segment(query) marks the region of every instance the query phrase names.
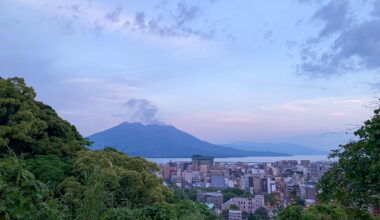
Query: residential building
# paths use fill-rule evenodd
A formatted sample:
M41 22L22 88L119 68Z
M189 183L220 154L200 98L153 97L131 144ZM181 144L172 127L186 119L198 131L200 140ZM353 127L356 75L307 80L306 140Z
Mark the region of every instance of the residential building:
M243 215L242 211L238 210L229 210L228 213L228 220L243 220Z
M245 198L235 197L222 204L222 210L227 209L233 204L239 206L241 211L249 213L254 213L256 209L260 208L261 207L265 207L264 196L262 195L255 195L255 197L253 198Z
M213 204L215 207L220 209L223 203L223 194L220 192L206 192L198 191L197 194L197 201L202 203L206 203Z

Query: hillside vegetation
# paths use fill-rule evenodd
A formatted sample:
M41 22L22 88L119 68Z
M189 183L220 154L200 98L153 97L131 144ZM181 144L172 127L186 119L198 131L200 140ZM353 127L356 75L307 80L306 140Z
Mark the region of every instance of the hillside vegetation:
M59 117L51 107L35 100L36 95L33 89L25 84L24 80L20 78L0 79L0 219L86 219L90 220L99 219L214 219L213 214L204 206L194 202L180 199L174 196L173 192L162 184L162 179L153 174L159 169L156 164L147 161L140 157L130 157L111 148L106 148L102 150L92 151L86 148L90 143L79 134L75 127Z

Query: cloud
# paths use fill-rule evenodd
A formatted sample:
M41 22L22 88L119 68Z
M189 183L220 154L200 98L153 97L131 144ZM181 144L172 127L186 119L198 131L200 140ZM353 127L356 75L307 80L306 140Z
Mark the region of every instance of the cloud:
M333 116L339 117L342 116L347 116L348 114L349 113L341 112L332 112L334 113L329 113Z
M145 26L149 32L153 33L158 34L163 37L188 37L195 36L205 40L215 39L215 33L217 28L215 26L215 22L209 18L201 20L200 18L206 18L204 12L200 6L195 4L191 4L186 1L180 0L178 1L172 1L177 3L173 6L168 5L168 2L163 2L157 5L156 7L159 12L159 16L152 16L144 22ZM194 21L201 21L204 28L195 27L193 24ZM136 22L137 25L141 24L140 22ZM213 1L208 3L214 3Z
M302 3L311 3L317 1L315 0L296 0L297 2Z
M129 99L125 104L125 106L129 109L127 110L132 112L131 119L131 120L140 122L144 124L163 124L159 120L157 116L158 108L146 99Z
M304 48L301 53L303 63L299 66L299 70L313 76L325 76L361 70L375 70L380 68L380 28L380 19L372 19L374 20L364 22L355 26L352 28L341 33L328 51L320 53L314 48L309 46Z
M375 82L377 83L370 83L370 87L375 90L380 90L380 82Z
M84 8L82 5L78 4L71 4L67 3L65 4L61 4L56 6L57 9L66 13L70 16L64 17L57 15L52 16L49 20L49 22L53 22L56 24L58 24L61 29L61 32L65 35L70 35L74 33L75 32L75 28L78 21L83 12Z
M341 99L343 100L338 100L334 101L334 103L343 104L362 104L360 105L368 104L368 100L358 99Z
M376 0L374 4L373 11L372 10L371 15L376 17L380 17L380 0Z
M303 45L300 53L301 57L301 61L297 67L299 72L315 77L326 77L334 75L353 72L362 70L369 71L380 69L380 17L379 9L380 1L376 1L373 8L370 18L362 21L354 21L351 17L349 10L349 6L347 1L339 1L333 0L316 12L313 18L321 20L325 22L324 26L321 30L316 38L310 40ZM325 37L329 37L334 34L336 35L331 42L327 41L322 41ZM327 48L323 46L327 44Z
M367 99L356 98L358 99L347 98L333 99L324 99L316 99L296 100L290 101L270 106L262 106L261 108L265 110L272 111L286 111L298 113L303 113L319 111L323 108L329 108L333 109L337 107L343 109L349 106L357 106L361 107L365 104L367 104L371 101ZM331 115L336 115L338 114L331 113ZM344 114L340 114L341 117ZM341 112L340 110L336 112Z
M145 13L141 12L138 12L135 16L134 24L139 28L137 29L145 29L147 27L146 24Z
M117 5L115 9L114 10L107 13L105 17L109 20L113 22L118 22L120 18L120 16L123 10L123 7L121 5Z
M105 29L116 31L122 33L130 34L132 32L139 34L149 34L155 36L170 38L197 38L203 40L215 39L215 31L223 27L216 27L215 19L206 16L204 12L204 6L212 4L216 2L210 1L199 3L190 3L184 0L170 1L163 1L155 6L153 10L148 10L148 5L142 9L124 4L120 3L116 5L111 3L104 4L93 2L75 2L75 4L69 3L52 2L44 0L40 1L32 1L20 0L20 3L41 10L45 15L44 17L51 21L56 22L56 26L62 26L63 34L73 34L75 26L82 27L86 24L89 28L97 37ZM197 21L197 23L192 22Z
M329 35L345 29L345 28L349 27L352 21L352 18L350 12L350 5L348 1L346 0L332 0L331 2L321 8L314 14L313 19L318 20L325 22L325 26L322 29L319 34L320 37L327 36Z
M200 9L198 6L194 5L190 5L188 4L184 1L181 1L177 3L177 13L176 18L177 26L181 27L182 26L194 20L200 16Z
M283 103L278 105L272 106L262 106L261 108L265 110L272 111L283 111L300 112L305 112L307 109L303 106L298 103L292 102L286 102L288 103Z
M264 33L264 39L268 41L271 41L273 36L273 32L274 31L270 30Z

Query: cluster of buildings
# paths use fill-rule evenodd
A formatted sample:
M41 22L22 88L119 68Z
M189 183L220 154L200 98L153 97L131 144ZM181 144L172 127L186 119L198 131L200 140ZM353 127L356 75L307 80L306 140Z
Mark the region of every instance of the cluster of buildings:
M311 162L308 160L282 160L274 162L262 163L224 162L214 162L214 158L209 156L194 155L191 161L181 161L159 164L161 170L159 174L166 182L176 186L186 188L195 187L199 190L197 194L197 200L203 203L210 205L218 214L225 213L228 209L228 215L233 219L244 219L244 213L253 213L260 207L267 209L268 213L271 213L280 207L284 207L290 204L301 204L307 206L316 202L316 184L318 180L331 166L331 162L327 161L319 162ZM242 198L236 197L224 202L222 191L229 188L239 188L251 194L252 198ZM206 188L221 189L218 191L210 192ZM235 210L229 210L232 204Z

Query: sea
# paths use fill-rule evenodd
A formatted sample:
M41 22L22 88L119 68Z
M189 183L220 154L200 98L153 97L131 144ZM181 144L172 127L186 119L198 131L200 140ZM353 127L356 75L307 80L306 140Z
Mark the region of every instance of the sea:
M311 162L326 161L334 161L334 159L332 159L328 158L328 155L293 155L291 156L261 156L239 157L233 157L215 158L214 161L217 162L235 162L254 163L273 162L283 160L310 160ZM149 161L159 163L167 163L171 161L173 162L184 161L182 162L191 161L191 158L144 158Z

